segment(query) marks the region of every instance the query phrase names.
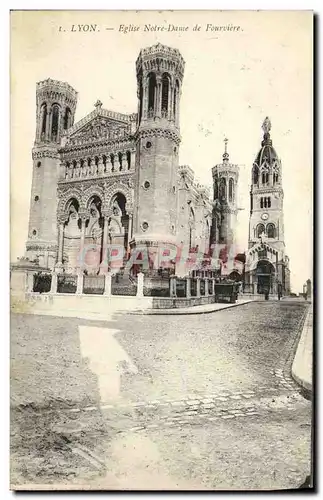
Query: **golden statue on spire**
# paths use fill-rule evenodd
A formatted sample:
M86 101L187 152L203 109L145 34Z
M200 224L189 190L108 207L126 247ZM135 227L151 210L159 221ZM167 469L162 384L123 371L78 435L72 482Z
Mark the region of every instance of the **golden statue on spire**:
M269 134L269 133L271 129L271 122L268 116L267 116L264 121L262 125L262 126L264 133L265 134Z

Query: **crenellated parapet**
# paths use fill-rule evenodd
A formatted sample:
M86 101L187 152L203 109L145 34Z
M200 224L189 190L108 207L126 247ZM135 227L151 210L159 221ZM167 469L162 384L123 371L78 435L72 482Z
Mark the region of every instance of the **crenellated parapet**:
M137 74L153 71L159 73L165 72L177 73L180 78L183 79L185 66L185 62L178 49L170 47L158 43L155 45L142 49L140 52L136 62L136 68Z
M68 103L70 106L75 108L77 103L78 93L75 89L66 82L59 81L48 78L48 79L36 83L36 89L37 99L47 101Z

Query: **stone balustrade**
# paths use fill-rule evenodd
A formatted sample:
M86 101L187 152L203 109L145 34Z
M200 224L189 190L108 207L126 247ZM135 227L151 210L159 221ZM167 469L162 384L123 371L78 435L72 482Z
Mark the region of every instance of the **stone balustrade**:
M100 177L109 176L115 174L133 172L135 168L135 162L134 151L128 151L113 153L105 155L99 155L92 157L88 157L71 161L66 161L61 163L60 180L67 181Z

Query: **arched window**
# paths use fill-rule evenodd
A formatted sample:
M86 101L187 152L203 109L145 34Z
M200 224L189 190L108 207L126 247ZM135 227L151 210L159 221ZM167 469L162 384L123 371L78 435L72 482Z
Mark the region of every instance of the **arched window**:
M271 206L271 199L269 196L267 199L267 207L270 208Z
M70 127L71 123L71 111L69 107L66 107L66 108L64 116L64 125L63 123L64 130L68 129Z
M112 168L111 169L113 173L114 171L114 162L115 158L113 153L111 153L110 156L110 160Z
M263 197L261 197L260 200L260 208L264 208L263 201Z
M179 83L177 79L176 81L174 90L173 105L173 114L175 119L177 117L178 107L179 86Z
M127 151L126 155L127 157L127 161L128 171L131 167L131 155L130 151Z
M168 74L164 73L162 77L162 100L161 104L162 116L167 115L168 111L169 90L170 82L170 78Z
M143 93L142 82L140 82L139 93L139 124L140 124L142 116L143 100Z
M273 176L273 180L274 184L277 183L278 183L278 181L279 177L277 172L274 172Z
M259 179L259 170L257 166L254 166L253 171L253 183L256 185L258 185Z
M68 220L69 224L72 220L76 220L76 222L78 221L79 203L77 199L75 198L73 198L68 201L66 211L68 215Z
M122 169L123 156L121 152L119 152L118 155L119 167L119 171L123 170Z
M276 234L275 225L271 223L270 222L267 226L267 234L268 238L275 238L276 236Z
M220 184L219 195L220 200L224 200L226 197L226 179L222 177L220 180Z
M195 244L195 216L194 212L192 208L190 208L189 215L189 249L192 249Z
M233 201L234 193L234 182L232 178L230 178L229 183L229 201Z
M155 110L156 87L156 77L154 73L150 73L148 77L148 115L152 114Z
M57 139L58 133L58 129L59 111L59 107L56 103L52 108L52 124L51 137L53 141L56 141Z
M214 200L218 199L218 182L216 178L214 181Z
M263 171L262 174L262 184L263 184L267 185L269 181L269 176L268 172Z
M265 231L265 226L262 224L258 224L256 228L256 237L259 238L260 238L260 237Z
M46 130L47 112L47 106L45 102L41 107L41 135L45 134Z

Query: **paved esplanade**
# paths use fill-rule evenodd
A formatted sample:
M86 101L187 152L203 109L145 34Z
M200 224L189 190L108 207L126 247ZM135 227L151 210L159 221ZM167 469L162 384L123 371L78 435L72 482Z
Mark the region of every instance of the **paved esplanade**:
M48 484L53 481L73 485L86 484L93 488L221 489L266 488L296 488L310 471L310 437L311 408L289 376L292 350L306 305L298 301L252 303L210 314L193 316L148 316L118 315L103 323L77 319L22 315L12 315L12 455L14 459L12 484L32 483Z

